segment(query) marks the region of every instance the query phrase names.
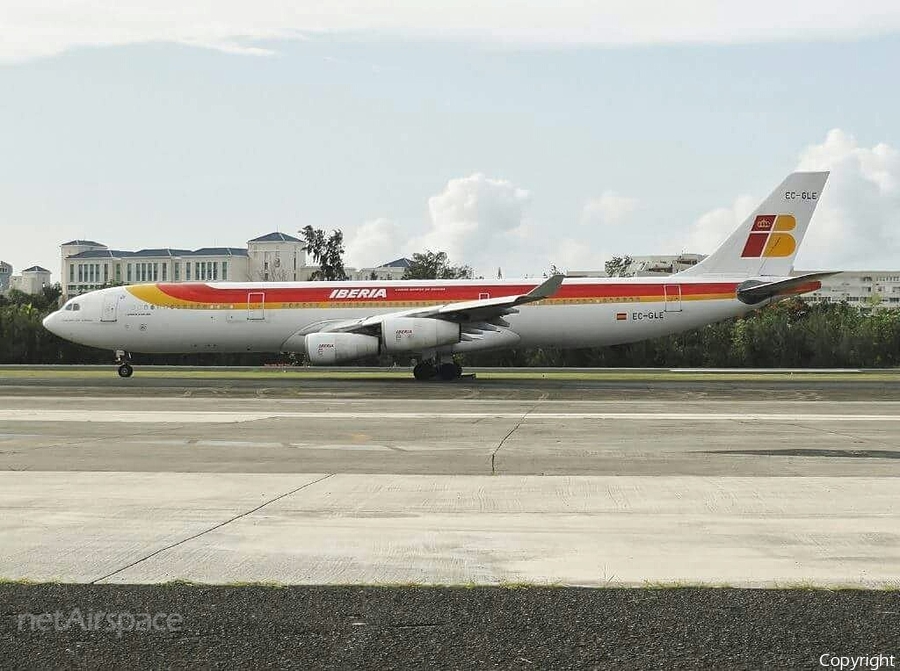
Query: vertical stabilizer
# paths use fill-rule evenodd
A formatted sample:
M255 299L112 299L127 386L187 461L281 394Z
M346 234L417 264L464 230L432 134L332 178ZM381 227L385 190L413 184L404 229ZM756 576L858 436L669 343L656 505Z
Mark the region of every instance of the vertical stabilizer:
M678 275L705 275L748 277L769 276L785 277L790 274L796 254L805 234L829 174L828 172L795 172L788 176L715 252L695 266L683 271Z

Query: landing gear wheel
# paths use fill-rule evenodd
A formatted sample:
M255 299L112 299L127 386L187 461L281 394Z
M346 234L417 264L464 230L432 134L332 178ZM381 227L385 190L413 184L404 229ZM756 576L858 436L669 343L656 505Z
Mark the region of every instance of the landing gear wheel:
M433 365L427 362L417 363L413 370L413 373L416 380L422 381L432 379L435 375L435 369Z
M449 381L457 378L459 375L458 365L454 363L446 363L439 366L438 373L441 379L445 381Z
M128 378L132 376L133 372L133 367L127 363L122 363L118 368L118 373L120 377L124 378Z

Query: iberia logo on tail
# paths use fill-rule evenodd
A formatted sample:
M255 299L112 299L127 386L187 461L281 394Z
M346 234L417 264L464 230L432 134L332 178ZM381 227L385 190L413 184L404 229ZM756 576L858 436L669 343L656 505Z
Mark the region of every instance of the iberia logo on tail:
M796 251L796 239L788 232L796 228L796 220L793 215L782 214L780 215L760 215L756 217L741 255L742 258L776 257L788 257Z

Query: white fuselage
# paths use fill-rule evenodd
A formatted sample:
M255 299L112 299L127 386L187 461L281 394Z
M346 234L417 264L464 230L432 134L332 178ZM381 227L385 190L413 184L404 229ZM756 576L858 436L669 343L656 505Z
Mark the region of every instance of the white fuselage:
M302 351L304 334L312 332L323 322L347 321L456 301L516 294L538 284L535 280L428 281L268 283L156 284L101 289L73 299L44 321L47 328L61 337L92 347L147 353ZM749 306L736 299L735 287L747 278L664 277L660 278L567 279L553 298L522 306L503 318L509 325L500 329L506 337L486 340L475 345L463 342L440 349L444 352L473 351L513 346L566 348L613 345L675 333L746 313L762 304Z

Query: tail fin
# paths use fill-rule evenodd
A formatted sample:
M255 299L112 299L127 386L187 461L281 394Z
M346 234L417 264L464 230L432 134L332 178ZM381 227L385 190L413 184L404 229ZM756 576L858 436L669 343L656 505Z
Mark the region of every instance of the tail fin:
M795 256L804 236L829 174L828 172L796 172L789 175L716 251L695 266L683 271L678 275L723 275L743 277L772 276L787 277L792 269Z

